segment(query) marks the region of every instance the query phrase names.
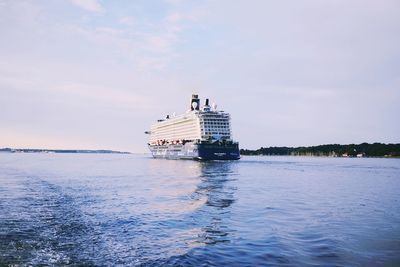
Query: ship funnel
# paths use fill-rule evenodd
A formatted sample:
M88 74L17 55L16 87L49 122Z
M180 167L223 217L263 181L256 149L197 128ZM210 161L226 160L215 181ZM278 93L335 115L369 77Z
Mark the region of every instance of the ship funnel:
M203 108L203 111L208 112L210 111L209 100L210 99L206 99L205 102L205 104Z
M199 100L198 95L194 94L192 94L191 104L190 108L192 109L190 110L199 110L200 104L200 98Z

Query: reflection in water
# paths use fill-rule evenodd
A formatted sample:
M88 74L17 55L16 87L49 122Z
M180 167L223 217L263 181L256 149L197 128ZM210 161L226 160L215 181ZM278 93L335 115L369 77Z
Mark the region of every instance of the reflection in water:
M234 173L234 166L235 162L198 162L201 169L201 182L197 185L196 193L207 197L206 204L201 211L202 215L208 222L202 228L202 232L200 235L201 240L199 241L208 244L215 244L221 242L229 242L229 238L228 236L231 231L224 219L225 218L229 217L230 207L235 201L234 193L236 188L228 183L235 180Z
M164 199L161 201L151 201L151 209L157 209L163 212L164 216L168 211L176 214L175 217L183 216L185 221L193 221L192 227L179 230L175 233L177 240L181 239L184 243L187 249L189 249L207 244L214 244L224 242L229 242L229 234L233 232L229 228L229 223L225 222L225 218L229 218L230 208L235 201L234 193L237 188L231 184L236 181L237 161L204 162L188 161L166 160L154 159L149 162L150 173L154 173L158 176L163 173L164 181L161 185L154 185L148 194ZM184 250L183 246L178 249L181 254ZM170 196L169 200L164 196Z

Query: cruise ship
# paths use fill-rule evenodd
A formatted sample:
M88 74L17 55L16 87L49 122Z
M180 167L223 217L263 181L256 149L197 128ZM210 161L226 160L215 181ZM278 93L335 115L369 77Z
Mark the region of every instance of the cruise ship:
M240 157L238 142L233 141L232 137L230 121L230 115L224 111L218 110L216 105L209 106L209 99L206 99L204 105L200 107L200 100L196 94L193 94L190 103L190 108L186 113L179 115L167 115L165 119L161 119L151 126L150 131L144 132L150 135L148 146L154 158L183 159L208 160L238 160Z

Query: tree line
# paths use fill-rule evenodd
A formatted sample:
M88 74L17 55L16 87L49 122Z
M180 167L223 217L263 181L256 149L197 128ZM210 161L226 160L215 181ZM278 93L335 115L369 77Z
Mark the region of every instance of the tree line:
M400 157L400 144L393 144L375 143L371 144L367 143L363 143L359 144L346 144L348 145L332 144L304 147L262 147L256 150L242 149L240 151L241 155L287 155L310 156L322 156L345 157Z

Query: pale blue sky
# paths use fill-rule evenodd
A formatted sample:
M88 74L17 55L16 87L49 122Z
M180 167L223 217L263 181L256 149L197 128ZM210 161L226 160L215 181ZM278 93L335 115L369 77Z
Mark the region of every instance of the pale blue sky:
M22 147L112 149L136 152L146 152L147 137L143 134L155 120L173 112L180 113L186 111L191 94L196 91L203 99L208 97L222 109L231 113L234 138L240 142L242 148L257 148L263 146L294 146L333 143L387 142L400 142L400 1L322 1L318 0L300 1L186 1L176 0L154 1L106 1L86 0L28 1L0 0L0 147Z

